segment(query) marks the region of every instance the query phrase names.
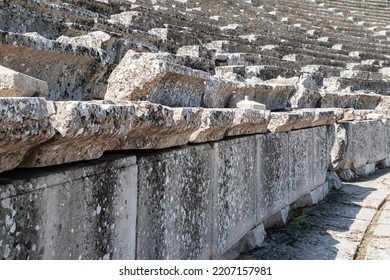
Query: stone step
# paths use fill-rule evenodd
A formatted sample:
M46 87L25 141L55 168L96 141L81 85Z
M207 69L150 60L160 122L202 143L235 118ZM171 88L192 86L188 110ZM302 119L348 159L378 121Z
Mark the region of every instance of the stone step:
M0 31L0 65L10 68L16 71L47 82L49 89L48 98L52 100L89 100L95 95L99 95L99 88L95 87L95 83L104 72L105 65L104 60L104 53L98 49L62 43L46 39L38 35L25 35L2 31Z
M7 68L0 65L0 97L48 97L48 86L46 82L39 80L34 78L12 70L12 69Z
M45 99L43 98L28 98L24 97L16 98L2 98L0 100L0 114L1 118L0 131L0 172L11 170L21 163L25 155L29 149L42 143L48 140L53 136L55 132L50 121Z

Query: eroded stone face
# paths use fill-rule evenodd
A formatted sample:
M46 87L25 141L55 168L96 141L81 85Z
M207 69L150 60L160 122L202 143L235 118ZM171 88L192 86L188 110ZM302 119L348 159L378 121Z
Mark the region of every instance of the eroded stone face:
M107 41L111 38L111 36L104 32L100 31L94 31L96 32L91 32L86 35L74 37L61 36L55 40L58 42L69 44L77 45L86 47L101 48L102 48L102 44Z
M30 172L26 171L22 180L17 173L7 175L7 180L12 180L12 184L0 185L0 259L93 259L135 259L135 251L137 196L136 179L137 174L134 157L112 156L99 161L48 170L41 172L34 170Z
M105 96L105 100L121 100L148 101L174 107L200 107L204 93L205 81L210 77L207 73L180 65L174 63L174 58L167 53L160 53L156 54L150 53L137 53L129 51L112 73L108 81L107 92Z
M214 235L213 256L219 256L236 243L242 236L256 225L256 211L255 207L256 203L256 176L253 176L256 172L257 167L256 162L256 154L252 152L256 149L256 141L254 136L223 141L214 146L216 154L215 162L217 169L216 181L217 187L214 191Z
M39 97L48 97L48 84L45 82L12 70L12 69L7 68L0 65L0 97L32 97L30 96Z
M103 54L97 49L58 42L41 37L43 36L17 34L0 30L0 65L11 68L16 71L43 81L47 82L48 86L48 99L53 100L90 100L95 89L95 83L105 73L106 67Z
M139 195L138 214L137 253L137 259L208 259L211 251L211 236L213 227L212 212L213 203L212 196L213 167L212 162L214 158L210 145L201 145L173 151L169 153L161 153L139 157L137 163L139 167L138 180Z
M99 158L105 150L109 150L112 147L118 147L118 142L131 130L131 126L134 119L135 105L127 104L104 104L73 101L67 102L48 102L51 123L57 132L51 140L43 144L36 146L29 151L21 165L23 167L31 167L55 165L70 162Z
M0 98L0 113L1 117L0 130L0 172L13 169L23 160L23 158L29 149L51 138L54 134L54 129L49 119L45 98Z

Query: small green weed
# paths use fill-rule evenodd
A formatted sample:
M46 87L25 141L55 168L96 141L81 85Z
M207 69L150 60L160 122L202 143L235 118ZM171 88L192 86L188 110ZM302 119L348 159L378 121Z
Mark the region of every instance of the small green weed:
M305 214L300 214L296 212L292 211L291 210L288 214L286 226L290 228L295 230L302 231L306 231L310 229L310 224Z

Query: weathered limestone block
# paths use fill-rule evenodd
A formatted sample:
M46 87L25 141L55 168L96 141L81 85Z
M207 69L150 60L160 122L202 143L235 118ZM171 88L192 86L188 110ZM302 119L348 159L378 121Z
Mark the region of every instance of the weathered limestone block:
M94 31L96 32L91 32L86 35L74 37L61 36L55 40L58 42L75 45L83 46L85 47L102 48L102 44L110 39L111 37L110 35L104 32L100 31Z
M53 138L49 141L42 144L31 149L20 166L25 167L33 167L55 165L64 163L92 159L101 157L104 151L116 147L118 140L128 134L131 129L131 123L134 119L135 105L131 104L121 105L101 105L96 103L73 101L68 101L64 102L48 102L51 123L57 132Z
M41 36L33 36L13 33L0 30L0 65L10 68L16 71L41 80L47 82L49 90L48 98L51 100L90 100L93 95L99 96L99 90L96 83L105 73L106 67L104 60L104 55L99 49L89 48L81 46L62 43L46 39Z
M136 53L133 51L128 51L120 63L111 74L108 80L107 92L105 96L105 100L119 100L148 101L174 107L200 107L205 87L204 82L209 79L209 74L180 65L174 63L174 59L169 53Z
M137 160L138 170L138 192L137 259L207 259L211 256L212 232L214 226L212 209L214 204L212 198L213 162L215 158L209 145L205 144L178 149L171 151L139 156Z
M313 138L314 136L313 129L302 129L289 132L288 135L289 142L288 143L288 151L289 171L288 173L289 187L286 191L286 195L288 196L288 201L292 202L311 190L313 187L313 151L314 149L313 144ZM326 166L323 172L326 177ZM318 172L314 174L318 175Z
M232 81L219 77L211 76L209 80L206 81L205 85L204 94L202 100L201 106L207 108L224 108L228 107L230 98L234 93L237 89L237 84Z
M322 97L319 91L319 87L316 82L312 74L304 73L299 79L297 83L297 89L294 95L291 99L291 108L311 108L315 107L318 101Z
M256 211L255 207L256 203L256 194L255 192L256 176L254 176L256 168L256 154L253 152L256 148L256 139L253 135L249 137L232 139L216 143L213 147L216 154L215 165L217 169L215 178L216 188L213 195L214 199L213 203L214 207L214 221L213 256L216 257L220 256L237 242L251 229L256 225Z
M237 103L242 100L244 100L246 95L251 100L265 105L267 109L272 110L278 110L292 107L291 106L290 99L296 91L295 78L289 79L277 79L265 81L262 81L256 78L248 79L244 81L237 80L236 76L226 76L225 74L224 78L232 80L236 86L236 88L230 98L229 103L229 107L237 107Z
M0 185L0 259L73 259L135 259L136 231L137 203L137 169L134 156L107 156L101 161L91 161L87 164L81 162L71 166L57 167L53 169L23 171L23 180L20 173L8 173L5 177L10 183Z
M311 191L311 192L304 195L298 198L291 206L292 209L305 207L310 206L317 204L321 201L326 198L327 194L329 193L329 189L328 182L325 182L324 184Z
M257 193L256 215L257 219L257 223L261 223L265 218L273 214L281 208L288 205L289 189L289 160L288 133L276 133L274 134L257 135L257 157L259 169L259 175L257 187L256 189Z
M268 129L272 132L276 132L287 131L309 127L321 126L326 125L331 125L337 121L342 119L344 115L344 111L342 109L334 108L315 108L311 109L300 109L291 111L283 112L271 112L271 118Z
M237 103L237 108L244 109L251 109L262 110L266 110L266 106L263 104L253 101L249 100L248 96L247 98L246 96L245 99Z
M226 131L230 128L233 123L235 114L233 109L204 109L202 113L202 122L200 128L191 135L189 142L194 143L206 142L211 141L221 140L224 136Z
M139 25L144 27L148 29L153 28L160 27L164 27L163 23L161 22L156 21L152 16L147 16L149 15L136 11L126 11L118 14L114 14L110 16L110 21L112 22L116 22L122 24L126 26Z
M343 108L366 109L373 109L377 107L382 101L383 97L377 94L372 93L354 92L343 91L337 90L336 93L332 91L322 91L321 93L320 106L324 108L331 107Z
M270 228L275 226L280 227L285 225L287 221L288 215L290 208L289 206L286 206L279 211L272 215L266 218L266 219L263 224L264 224L264 228Z
M45 82L15 71L11 69L4 67L0 65L0 97L32 97L30 96L39 97L44 97L48 96L48 84Z
M270 111L266 110L244 109L234 109L234 118L232 123L225 133L226 136L247 135L251 134L264 133L267 131L267 127L269 123L271 116Z
M344 118L344 110L340 108L316 108L315 111L315 117L311 124L313 126L331 125Z
M254 89L254 95L248 95L251 101L252 100L266 105L267 109L272 110L278 110L287 108L291 108L291 98L296 91L296 77L288 79L280 78L270 80L260 83L255 81L247 80Z
M387 134L388 136L387 121L383 122L379 120L368 120L364 121L340 122L337 125L336 141L333 147L332 154L332 162L333 168L337 170L344 169L356 169L370 163L378 162L389 157L388 145Z
M45 98L0 98L0 105L0 172L13 169L21 162L29 149L51 138L55 132L49 120Z
M211 58L213 52L209 51L207 48L197 45L191 45L187 46L184 46L179 48L177 52L177 55L186 56L196 57Z
M202 108L172 108L165 106L148 102L135 102L134 120L129 127L129 131L124 137L120 138L118 145L113 145L110 149L114 150L135 149L158 149L184 145L188 143L192 134L196 132L201 127L203 114Z
M264 230L264 226L265 225L262 224L258 225L253 229L248 232L245 236L221 256L217 259L220 260L233 260L237 258L241 253L244 253L249 252L261 246L266 236L266 231Z
M102 102L83 102L73 101L71 102L49 102L51 123L57 131L56 135L48 141L31 149L20 166L25 167L48 166L77 161L93 159L102 156L103 152L109 150L148 149L164 148L183 145L187 144L192 134L200 128L202 119L202 108L172 108L148 102L131 103L127 102L114 103Z
M296 110L298 111L280 112L271 112L271 119L268 128L271 132L284 132L289 131L294 129L298 129L308 127L310 127L312 123L315 119L315 110Z
M371 151L368 163L375 163L380 161L390 156L390 150L388 150L389 136L387 128L388 126L388 121L384 120L374 120L370 122L370 128L369 132L372 134L369 136L365 136L371 138L370 145L370 149Z
M326 126L320 126L318 127L314 127L310 130L312 130L312 137L313 145L312 150L311 173L312 178L311 189L316 188L325 183L328 168L330 161L330 152L331 148L330 144L328 140L330 135Z

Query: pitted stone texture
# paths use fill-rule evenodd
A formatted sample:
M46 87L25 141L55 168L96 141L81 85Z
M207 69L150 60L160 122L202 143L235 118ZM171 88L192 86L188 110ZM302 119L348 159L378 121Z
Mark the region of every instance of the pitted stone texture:
M13 169L21 162L29 149L51 138L55 132L49 120L45 98L0 98L0 114L1 118L0 129L0 172Z
M271 132L284 132L289 131L293 129L297 129L306 127L310 127L315 118L315 110L308 111L308 110L304 111L300 110L299 111L283 112L275 112L271 113L271 119L268 128Z
M175 64L173 56L167 53L136 53L133 51L128 51L120 63L111 74L108 83L107 92L105 96L105 100L119 100L148 101L174 107L200 107L201 104L205 86L204 82L209 79L209 75L205 72L189 68L181 65Z
M257 223L261 223L264 219L279 210L280 208L288 205L289 167L288 153L289 149L288 144L288 133L277 133L275 134L267 134L257 136L257 155L259 170L259 177L257 186L257 193L258 195L256 209Z
M56 260L63 259L67 260L88 259L135 259L136 222L137 206L137 170L134 157L124 156L110 156L101 161L97 161L52 169L47 169L43 172L35 170L23 171L23 176L19 173L8 173L6 179L12 183L0 185L0 259L52 259Z
M240 254L241 253L247 252L261 246L262 243L266 235L266 231L264 229L264 225L260 224L250 231L239 241L220 257L217 259L222 260L231 260L237 258Z
M271 119L268 128L271 132L282 132L304 128L311 127L327 125L331 125L342 118L344 113L342 109L334 108L318 108L314 109L300 109L291 111L283 112L271 112Z
M199 145L169 152L157 153L138 157L138 185L139 195L138 200L137 259L208 259L211 254L212 234L213 225L212 213L213 201L212 196L213 160L213 152L209 145Z
M315 107L318 101L321 97L319 90L319 87L316 82L312 74L305 73L299 77L299 80L297 84L297 91L291 99L291 104L292 108L311 108Z
M254 136L234 139L219 142L214 145L214 152L216 153L215 164L217 169L215 181L216 185L216 189L214 189L214 220L213 224L214 232L213 256L217 257L221 255L236 243L248 232L256 225L256 191L255 193L256 176L254 176L256 168L256 154L252 152L256 149L256 140Z
M228 107L230 98L234 93L237 89L237 85L233 82L219 77L211 76L209 80L205 84L204 94L202 100L201 106L207 108L223 108Z
M55 40L58 42L75 45L83 46L85 47L102 48L102 44L107 41L111 38L111 36L104 32L100 31L94 31L96 32L91 32L86 35L74 37L61 36Z
M81 46L66 44L43 38L40 36L30 36L2 31L0 29L0 65L10 68L16 71L41 80L47 82L49 90L48 100L90 100L93 95L99 95L99 89L95 83L105 74L105 67L104 56L99 49L89 48Z
M131 104L120 105L110 104L101 104L85 102L70 101L64 102L48 102L51 123L57 132L54 137L45 143L35 147L29 151L21 165L23 167L31 167L55 165L70 162L99 158L105 150L115 149L119 144L119 140L126 136L131 129L131 124L134 120L135 105Z
M380 105L383 99L382 95L360 92L355 92L343 91L337 90L335 94L332 90L331 92L325 91L321 91L320 106L324 108L329 107L347 108L362 109L375 109L379 105Z
M326 126L316 127L312 128L313 138L312 137L313 144L312 155L312 159L311 163L312 167L311 171L312 175L312 184L311 182L312 189L316 188L325 183L328 169L330 161L330 155L331 147L330 138L331 136L329 130Z
M388 143L389 143L387 135L388 131L388 121L373 120L369 121L340 122L336 126L336 139L332 153L332 160L333 168L346 170L349 169L356 169L370 163L376 163L389 157Z
M184 145L188 143L191 134L198 130L201 124L201 116L202 110L198 108L172 108L148 102L140 102L136 104L128 102L110 103L104 101L91 103L87 102L71 101L67 102L49 102L51 123L57 131L56 135L49 141L30 150L20 166L25 167L31 167L55 165L70 162L99 158L104 151L113 150L142 149L153 149Z
M233 109L204 109L202 115L202 122L200 128L191 135L190 140L191 143L196 143L212 141L221 140L224 136L226 131L232 126L234 119L235 114Z
M226 136L230 136L247 135L267 132L267 127L271 117L270 111L249 109L234 109L234 118L232 124L225 133Z
M117 146L114 146L110 149L158 149L184 145L188 143L192 134L196 132L201 127L203 112L202 108L172 108L165 106L148 102L135 102L135 108L133 122L129 126L129 130L125 137L120 138Z
M288 153L289 171L287 177L289 181L288 185L289 187L286 193L290 202L294 201L308 192L313 188L313 172L314 158L313 151L314 149L313 140L315 136L312 128L299 130L288 132ZM326 166L322 173L318 171L318 175L326 176ZM325 142L326 147L326 137L318 143L322 144L321 142Z
M4 67L0 65L0 97L32 97L30 96L39 97L44 97L48 96L48 86L46 82L42 81L15 71L11 69Z

